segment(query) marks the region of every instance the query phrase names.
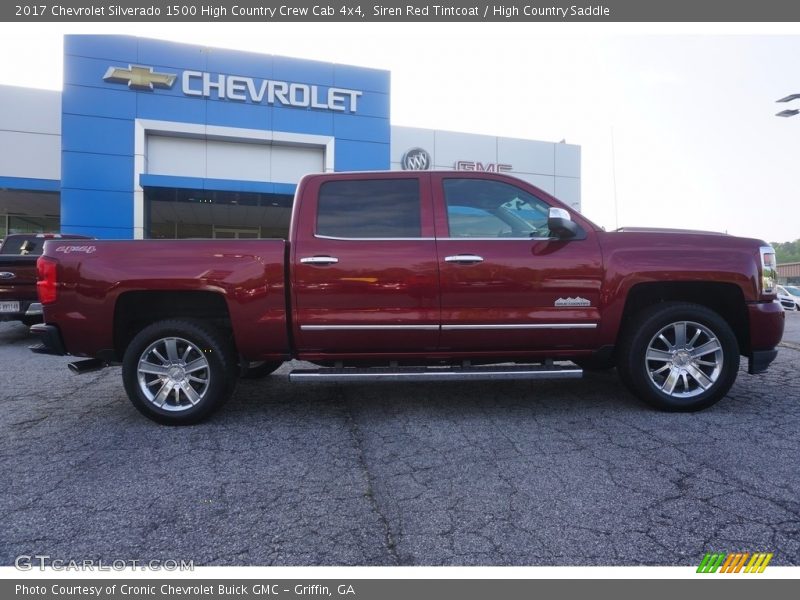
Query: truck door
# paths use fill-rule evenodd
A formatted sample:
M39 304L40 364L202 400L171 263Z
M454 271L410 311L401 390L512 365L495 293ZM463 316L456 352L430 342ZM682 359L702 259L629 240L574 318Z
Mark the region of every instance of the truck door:
M593 347L599 322L599 309L602 275L601 252L593 230L585 222L577 238L566 241L552 239L547 226L548 210L555 200L535 188L512 180L478 174L434 174L432 178L441 286L442 318L441 351L527 351Z
M294 236L291 253L292 280L294 296L294 333L299 354L305 358L321 359L333 355L368 355L375 360L375 353L434 352L438 344L439 322L438 274L429 175L424 173L341 175L329 180L322 176L312 178L302 186L299 211L295 213Z

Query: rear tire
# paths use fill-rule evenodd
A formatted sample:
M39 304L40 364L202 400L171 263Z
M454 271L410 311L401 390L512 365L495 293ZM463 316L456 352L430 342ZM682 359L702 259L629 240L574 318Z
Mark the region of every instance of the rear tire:
M231 346L220 332L204 323L185 320L167 320L154 323L144 328L135 336L125 351L122 367L123 383L129 398L139 412L156 422L169 425L186 425L200 422L218 409L232 394L236 382L235 355Z
M730 326L719 314L701 305L678 302L665 302L648 308L636 315L624 333L618 357L618 370L622 380L638 398L659 409L672 412L690 412L702 410L718 402L731 388L738 373L740 357L738 343Z

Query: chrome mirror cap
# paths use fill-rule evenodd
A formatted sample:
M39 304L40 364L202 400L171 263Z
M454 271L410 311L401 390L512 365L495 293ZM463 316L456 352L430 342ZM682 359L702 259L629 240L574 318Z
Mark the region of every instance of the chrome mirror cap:
M576 238L580 231L578 225L572 221L571 217L568 211L562 208L554 207L550 207L548 213L548 219L547 224L550 231L551 235L560 240L566 240Z
M568 211L562 208L554 207L550 207L548 213L548 218L564 219L565 220L571 221L571 217Z

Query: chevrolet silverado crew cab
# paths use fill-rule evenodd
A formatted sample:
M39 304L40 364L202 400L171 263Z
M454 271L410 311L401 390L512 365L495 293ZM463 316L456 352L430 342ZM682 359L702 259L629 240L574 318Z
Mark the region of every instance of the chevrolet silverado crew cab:
M169 424L193 423L209 415L232 394L237 377L267 375L288 359L301 359L317 367L290 372L291 381L527 379L580 377L584 368L617 368L622 381L643 401L667 411L695 411L712 405L725 395L737 377L741 355L747 358L751 375L764 371L776 355L785 317L776 297L775 254L764 241L697 232L635 229L606 232L540 189L513 178L495 173L433 172L320 173L304 177L297 187L288 240L212 240L48 242L38 264L38 288L46 322L31 328L41 339L37 352L91 357L70 365L76 372L121 363L124 388L135 407L150 419Z

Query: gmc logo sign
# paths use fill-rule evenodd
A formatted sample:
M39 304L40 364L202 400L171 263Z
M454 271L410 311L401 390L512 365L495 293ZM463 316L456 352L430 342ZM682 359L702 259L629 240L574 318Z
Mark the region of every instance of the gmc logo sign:
M488 163L484 165L482 162L460 160L455 162L455 170L464 171L471 171L494 172L500 173L503 172L509 172L513 170L513 166L509 164L493 163Z

